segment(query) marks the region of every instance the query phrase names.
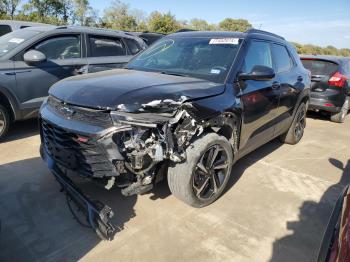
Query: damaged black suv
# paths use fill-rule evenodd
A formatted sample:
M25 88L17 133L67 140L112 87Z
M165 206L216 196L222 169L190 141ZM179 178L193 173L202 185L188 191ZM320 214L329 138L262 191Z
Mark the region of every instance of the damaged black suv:
M281 37L261 30L250 30L244 33L230 32L181 32L164 37L131 61L125 69L114 70L65 79L55 84L49 91L50 96L40 110L42 154L61 184L67 188L74 187L72 183L65 184L61 178L72 172L86 178L99 178L106 181L106 188L121 186L123 195L129 195L147 192L166 174L171 193L193 207L203 207L213 202L222 194L236 160L276 137L289 144L297 144L303 135L310 87L310 74L302 65L293 47Z

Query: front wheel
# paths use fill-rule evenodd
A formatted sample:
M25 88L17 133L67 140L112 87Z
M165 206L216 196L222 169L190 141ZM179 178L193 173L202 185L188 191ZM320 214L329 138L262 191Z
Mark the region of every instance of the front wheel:
M9 129L10 123L10 116L8 111L4 106L0 105L0 141L5 137Z
M288 131L284 134L280 136L280 138L281 142L294 145L298 143L301 139L303 137L304 131L306 124L306 116L307 108L305 104L306 103L301 103L298 108L292 123Z
M168 168L168 181L169 187L173 195L187 204L197 208L206 206L212 203L219 198L228 182L231 173L233 162L233 155L232 148L229 142L226 138L215 133L209 133L194 141L186 150L187 158L186 162L176 164Z
M345 121L345 119L349 110L350 104L350 97L346 97L346 98L342 107L340 111L340 112L332 114L331 117L331 121L333 122L340 123L344 123Z

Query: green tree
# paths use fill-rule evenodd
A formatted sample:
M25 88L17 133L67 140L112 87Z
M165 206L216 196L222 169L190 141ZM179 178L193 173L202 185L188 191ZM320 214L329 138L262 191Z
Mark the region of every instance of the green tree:
M0 15L7 16L8 16L12 19L14 19L14 16L18 6L20 2L20 0L1 0L0 5Z
M68 16L69 2L64 0L30 0L28 3L24 4L22 8L16 17L17 20L22 20L35 21L56 24L61 24L68 21ZM65 12L67 13L65 18Z
M113 0L112 6L105 10L103 20L107 26L116 29L130 31L135 31L137 27L137 23L136 18L135 16L129 14L129 5L125 4L118 0L114 1Z
M151 12L148 22L148 27L150 31L162 33L166 34L174 32L180 29L180 25L179 24L175 18L176 17L169 12L165 14L156 11L152 13Z
M243 19L237 19L227 18L225 19L219 23L219 27L221 30L228 31L236 31L243 32L251 28L252 28L252 26L247 20Z
M194 30L198 30L203 31L211 30L210 25L207 23L208 22L202 19L194 18L192 19L191 19L190 23L190 27L194 29Z

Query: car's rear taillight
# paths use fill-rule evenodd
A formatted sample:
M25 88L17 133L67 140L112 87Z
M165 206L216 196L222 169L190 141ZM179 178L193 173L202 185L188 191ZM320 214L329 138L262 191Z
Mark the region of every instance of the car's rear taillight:
M329 79L328 84L329 86L344 87L346 82L348 79L347 77L343 75L339 72L337 72Z

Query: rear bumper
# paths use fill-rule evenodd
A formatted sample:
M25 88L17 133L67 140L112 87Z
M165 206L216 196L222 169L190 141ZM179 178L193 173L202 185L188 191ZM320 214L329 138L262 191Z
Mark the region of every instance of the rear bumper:
M310 100L308 110L311 111L325 111L333 113L337 113L340 112L341 108L341 107L334 106L334 104L333 101L329 100L323 99L310 98ZM333 106L327 106L327 104L332 104Z
M336 89L331 87L324 91L325 92L320 92L312 91L310 94L309 110L314 111L320 110L329 112L334 113L339 113L345 101L346 96L345 95L342 89L338 88Z

